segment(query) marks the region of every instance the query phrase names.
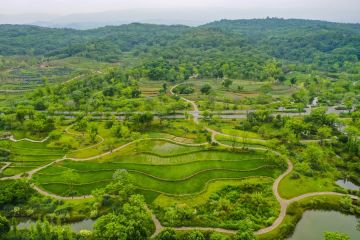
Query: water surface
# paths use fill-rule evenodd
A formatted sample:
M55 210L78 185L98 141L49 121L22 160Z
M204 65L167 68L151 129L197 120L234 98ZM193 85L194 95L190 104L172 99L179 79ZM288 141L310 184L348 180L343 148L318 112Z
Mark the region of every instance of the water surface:
M360 186L359 186L348 180L344 179L340 179L336 181L336 184L346 189L353 190L359 190L360 188Z
M311 210L304 213L302 218L296 227L294 234L286 240L320 240L324 239L324 232L339 232L347 234L351 240L360 240L360 232L356 228L358 222L355 216L350 215L346 215L335 211L329 211Z
M80 232L80 230L88 230L92 231L93 229L93 225L95 222L95 220L90 219L86 219L79 222L64 224L70 226L71 229L75 232ZM21 221L17 226L19 230L23 229L27 229L30 228L31 225L35 225L36 223L36 221L30 219L26 219L28 220Z

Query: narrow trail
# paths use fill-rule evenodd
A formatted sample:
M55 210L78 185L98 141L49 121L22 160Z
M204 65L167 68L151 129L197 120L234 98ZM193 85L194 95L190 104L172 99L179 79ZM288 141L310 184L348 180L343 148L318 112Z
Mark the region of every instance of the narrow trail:
M274 180L272 190L276 198L280 205L280 214L271 226L261 229L255 232L256 236L270 232L278 227L284 219L286 215L287 209L290 204L303 199L316 196L330 195L343 196L350 196L355 199L360 199L356 196L333 192L316 192L308 193L289 199L285 199L281 197L278 190L280 182L289 174L293 171L293 163L286 157L287 166L287 170ZM209 143L191 144L187 144L164 138L145 138L135 140L118 147L113 150L87 158L69 158L65 156L33 170L27 172L29 179L37 172L56 163L66 160L79 161L87 161L97 159L111 154L139 141L150 140L162 140L186 146L203 146ZM57 199L66 200L79 200L92 198L93 196L89 195L70 197L61 196L47 192L34 184L31 184L32 188L41 194L47 196ZM234 234L238 231L220 228L202 227L176 227L175 230L180 231L199 230L220 232L218 233ZM207 127L206 129L211 135L211 141L223 147L234 148L232 146L218 142L216 139L216 135L220 135L239 138L242 138L240 137L222 133ZM151 216L153 222L155 226L155 231L152 237L157 236L164 228L153 212L147 207L146 207ZM193 111L189 113L193 116L193 120L195 124L199 124L199 109L195 102L182 97L181 99L191 104L193 108ZM266 151L270 151L279 156L282 156L282 154L274 150L264 147L265 148L257 147L246 147L250 149ZM21 179L23 174L4 178L0 178L0 180L13 179ZM40 142L31 139L22 139L16 141L23 141ZM177 84L170 89L170 94L175 94L172 90L181 84ZM243 149L239 147L234 147L238 149ZM47 140L42 140L42 142L46 141Z
M48 136L41 140L35 140L27 138L18 139L14 139L16 138L12 135L7 139L13 142L17 142L26 141L36 143L42 143L47 141L50 137L51 136Z
M181 96L180 97L180 98L188 103L190 103L192 105L193 109L193 111L189 113L193 116L193 119L194 123L199 124L199 120L200 112L196 103L195 102L185 98ZM173 91L176 87L184 83L179 83L181 84L178 84L174 86L170 89L170 93L173 95L176 95Z
M17 89L19 90L11 89L0 89L0 94L1 92L4 93L20 93L33 91L35 89Z
M86 158L73 158L69 157L65 158L68 160L77 161L88 161L93 160L104 157L118 151L123 149L130 145L131 145L137 142L146 141L148 140L153 141L165 141L180 145L185 146L195 147L198 146L203 146L208 145L208 143L190 144L179 142L170 139L164 138L144 138L140 139L134 140L130 142L120 146L112 150L101 154Z
M31 187L39 193L45 196L55 198L53 199L66 200L80 200L92 198L94 197L91 195L76 196L72 197L66 197L50 193L45 191L34 184L32 184Z
M66 81L60 84L63 84L61 85L67 84L83 76L84 76L84 74L80 74L82 75L79 75Z
M220 135L222 136L234 138L244 140L251 140L263 143L265 143L269 140L261 139L251 138L247 138L239 136L236 136L228 134L222 133L208 127L205 127L206 130L213 135Z
M2 173L5 169L11 165L11 162L2 162L6 164L4 166L0 168L0 173Z

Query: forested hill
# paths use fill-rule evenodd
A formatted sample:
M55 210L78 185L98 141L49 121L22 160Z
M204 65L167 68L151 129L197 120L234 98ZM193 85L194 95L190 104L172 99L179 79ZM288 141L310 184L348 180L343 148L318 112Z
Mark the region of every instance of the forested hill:
M42 56L49 58L64 58L72 56L80 56L106 62L116 62L131 58L146 66L157 67L164 69L168 72L172 69L177 73L181 67L188 70L185 78L192 74L197 73L197 69L201 68L206 70L207 66L211 70L203 76L217 77L223 75L227 71L234 76L257 77L256 73L261 72L261 66L267 61L274 58L283 62L311 65L312 68L335 72L343 71L345 67L357 62L360 58L360 24L344 24L306 20L288 20L269 18L270 19L238 20L225 20L214 22L198 27L154 25L137 23L126 25L104 27L90 30L56 29L19 25L0 25L0 55L19 55ZM227 69L222 69L225 63Z
M65 57L71 55L82 54L86 54L92 51L102 51L105 53L130 51L134 47L140 45L148 46L167 43L174 40L188 27L182 26L167 26L144 24L138 24L134 23L129 25L111 26L84 31L71 29L66 29L48 28L24 25L0 25L0 55L18 55L29 54L51 56Z

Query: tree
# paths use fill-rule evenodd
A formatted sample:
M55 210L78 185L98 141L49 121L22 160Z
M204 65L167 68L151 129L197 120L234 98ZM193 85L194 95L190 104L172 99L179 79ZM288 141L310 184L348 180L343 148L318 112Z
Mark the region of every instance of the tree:
M33 190L28 182L23 180L18 180L13 182L5 183L0 183L2 184L0 188L0 206L8 204L14 204L12 205L21 204L25 202L30 198L34 191Z
M10 223L7 218L4 217L0 215L0 236L4 235L10 231Z
M324 153L323 149L319 146L317 145L311 144L307 146L302 155L303 155L303 157L308 163L311 169L318 171L322 171L325 169L326 165L324 161Z
M163 83L161 92L165 94L167 93L167 89L168 89L167 83Z
M210 84L207 84L203 85L200 89L201 93L204 94L208 95L210 92L212 88Z
M353 105L354 105L354 101L352 97L348 97L344 100L344 104L347 109L348 109L350 115Z
M132 195L126 202L122 202L122 207L115 212L105 215L97 219L96 223L94 225L94 233L95 239L108 239L135 240L139 240L148 239L150 234L149 230L152 222L146 208L146 205L142 196L138 195Z
M68 183L69 187L69 195L73 195L74 194L73 190L74 188L74 184L78 181L79 177L79 176L75 171L74 169L69 169L64 172L63 176L66 182Z
M133 116L133 120L140 129L149 128L154 118L154 115L152 113L146 112L148 113L138 114L137 114Z
M215 232L210 235L210 240L230 240L230 237L227 236L219 233L217 232Z
M290 80L291 85L294 86L295 85L297 81L296 77L292 77Z
M278 79L281 74L282 76L282 71L280 67L280 64L275 60L270 60L265 64L264 69L264 71L266 76L270 81Z
M325 232L324 234L325 240L350 240L350 237L347 235L342 233L334 232Z
M254 235L253 228L253 224L251 220L247 219L244 220L243 219L239 225L239 230L235 235L233 239L236 240L256 240L256 236Z
M225 79L224 81L223 79L222 85L226 88L228 88L232 85L233 81L229 79Z
M134 192L135 188L133 183L134 181L132 177L128 172L127 170L123 169L117 169L113 175L113 180L110 184L106 186L106 192L110 194L117 195L124 201L130 197Z
M205 240L205 238L203 234L199 231L195 230L197 231L192 231L188 233L184 236L184 240Z
M94 143L96 140L96 138L98 134L98 129L96 125L94 124L93 123L90 127L90 138L92 143Z
M332 132L332 129L330 127L326 126L323 126L318 129L317 134L321 141L321 144L324 144L324 140L330 137Z
M95 224L94 225L94 236L100 239L127 239L126 228L123 224L126 220L124 216L119 216L113 213L112 213L105 215L97 219Z
M85 132L88 126L88 119L84 117L80 119L80 121L79 119L75 125L76 130L83 132Z
M239 91L240 92L244 90L244 86L238 85L237 87L237 91Z

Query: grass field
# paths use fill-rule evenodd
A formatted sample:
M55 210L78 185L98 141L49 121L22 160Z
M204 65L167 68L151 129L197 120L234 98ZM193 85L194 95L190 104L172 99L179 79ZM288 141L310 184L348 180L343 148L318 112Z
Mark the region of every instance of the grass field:
M319 192L334 191L337 187L334 180L328 177L318 177L318 178L302 176L298 179L291 179L291 174L283 179L280 183L279 188L279 192L282 197L288 199L307 193L312 192Z
M257 139L242 139L242 137L235 138L233 137L220 135L216 135L216 140L222 143L226 144L230 146L239 147L245 146L254 147L265 148L263 147L269 146L269 142L265 140Z
M65 154L61 149L48 147L49 142L39 143L28 142L28 141L13 142L5 140L1 140L0 143L0 147L10 150L11 154L9 159L7 161L12 163L9 167L4 170L2 174L6 176L9 176L25 172L52 161L60 158Z
M138 147L134 144L127 147L113 155L105 157L96 161L77 162L67 160L42 170L34 176L35 181L46 190L61 195L68 191L70 186L67 180L67 170L72 168L76 173L76 177L73 183L74 187L78 194L89 194L92 190L105 184L111 180L114 172L118 169L126 169L132 175L135 184L139 189L172 195L194 194L202 191L206 188L207 184L217 179L238 179L259 176L274 177L280 173L276 166L269 165L265 157L263 152L249 152L239 153L208 149L201 147L192 147L175 144L165 141L147 141L139 142Z

